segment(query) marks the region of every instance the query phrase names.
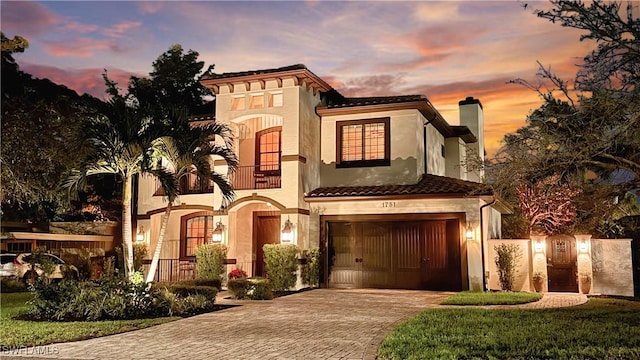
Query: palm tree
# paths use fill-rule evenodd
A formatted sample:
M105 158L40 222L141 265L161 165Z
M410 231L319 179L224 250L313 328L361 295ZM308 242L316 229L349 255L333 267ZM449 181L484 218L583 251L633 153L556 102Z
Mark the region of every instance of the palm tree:
M135 175L148 173L159 178L165 194L172 196L177 193L177 182L173 174L162 167L156 165L165 145L172 140L161 136L162 132L154 125L153 120L138 109L130 106L125 98L116 94L112 94L112 98L103 108L100 115L88 121L88 125L85 131L86 136L85 143L89 150L88 155L84 160L81 169L73 171L69 177L61 184L73 194L86 186L87 177L102 174L114 174L120 177L122 181L122 227L123 251L125 259L125 276L133 273L133 248L131 220L132 181Z
M218 123L208 124L200 126L190 126L187 113L184 109L171 109L169 115L166 132L171 135L170 141L162 141L162 157L174 174L175 179L179 180L190 174L196 174L201 182L213 181L219 188L223 197L223 208L234 199L235 194L227 176L212 171L211 166L212 156L221 156L228 166L228 175L237 170L238 162L236 154L231 150L233 143L232 133L228 126ZM165 193L168 203L162 218L158 240L156 244L151 264L147 276L146 282L153 281L165 237L168 222L173 204L177 197L178 193ZM222 139L224 147L215 143L216 139Z

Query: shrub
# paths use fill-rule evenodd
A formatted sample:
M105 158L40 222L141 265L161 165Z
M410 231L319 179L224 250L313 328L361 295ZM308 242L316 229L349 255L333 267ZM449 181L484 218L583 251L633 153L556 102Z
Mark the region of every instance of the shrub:
M2 277L4 278L0 278L0 292L5 293L24 292L28 290L26 284L22 281L16 278L6 278Z
M143 271L143 263L148 253L147 247L145 243L136 243L134 244L133 245L133 261L134 271Z
M246 272L241 269L235 268L237 269L234 269L229 273L228 278L231 279L247 278L248 276Z
M70 249L63 249L60 254L60 258L68 264L73 265L78 269L78 279L83 280L90 279L91 277L92 266L91 257L91 253L89 249L83 248L76 249L75 247Z
M215 299L215 298L219 290L215 287L207 286L190 285L188 284L174 283L158 283L153 285L153 288L161 290L166 289L172 293L179 297L188 297L194 295L202 295L209 299Z
M493 247L496 252L495 265L496 263L501 289L507 291L512 291L517 271L517 264L522 255L522 251L518 245L514 244L500 244Z
M319 284L320 258L319 250L315 249L303 251L302 257L306 259L306 261L301 267L301 275L302 283L313 287Z
M196 255L197 263L196 263L198 279L221 280L221 276L225 271L225 266L224 261L227 256L227 247L222 244L214 244L212 245L207 244L196 247Z
M296 273L298 266L297 258L299 251L296 245L288 244L267 244L263 246L266 271L272 287L276 291L283 291L295 286L297 278Z
M270 280L263 278L257 277L255 278L245 278L229 279L227 286L229 290L233 295L235 299L267 300L274 298Z
M171 286L176 284L186 286L202 286L213 287L220 291L221 289L221 280L201 279L194 279L192 280L184 280L168 283L163 282L158 284L166 285L170 284Z

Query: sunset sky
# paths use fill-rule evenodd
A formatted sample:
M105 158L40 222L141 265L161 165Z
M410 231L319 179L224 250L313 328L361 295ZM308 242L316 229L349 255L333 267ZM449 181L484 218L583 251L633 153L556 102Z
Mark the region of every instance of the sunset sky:
M525 10L522 1L340 1L285 1L233 2L211 1L185 2L117 2L73 1L15 2L2 0L1 5L1 28L7 37L23 36L31 43L26 52L15 56L22 70L67 86L77 91L104 98L103 68L124 88L130 75L145 76L151 71L152 62L174 43L196 51L207 65L214 64L216 73L273 68L302 63L346 96L426 95L452 125L458 123L457 102L467 96L479 98L484 105L486 149L490 156L497 150L504 135L524 125L527 114L541 103L537 95L524 87L507 83L510 79L523 78L534 81L538 60L567 79L573 79L579 62L594 46L594 42L579 42L580 32L537 18L533 13L534 8L549 7L547 2L529 1Z

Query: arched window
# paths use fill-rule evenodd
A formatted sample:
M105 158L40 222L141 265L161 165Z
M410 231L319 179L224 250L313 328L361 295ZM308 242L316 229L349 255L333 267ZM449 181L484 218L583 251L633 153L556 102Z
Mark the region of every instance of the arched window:
M186 215L181 218L180 258L195 258L195 250L197 246L209 243L211 240L214 228L214 220L211 212L204 211Z
M256 134L256 172L265 173L280 174L281 145L281 133L282 127L278 126L259 131Z

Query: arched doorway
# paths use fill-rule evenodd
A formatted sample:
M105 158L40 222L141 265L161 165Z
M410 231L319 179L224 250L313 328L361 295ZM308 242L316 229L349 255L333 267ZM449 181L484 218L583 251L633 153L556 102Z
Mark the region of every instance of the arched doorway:
M575 238L569 235L555 235L547 238L547 262L548 284L548 291L553 292L578 292L577 273L577 259L576 242Z

